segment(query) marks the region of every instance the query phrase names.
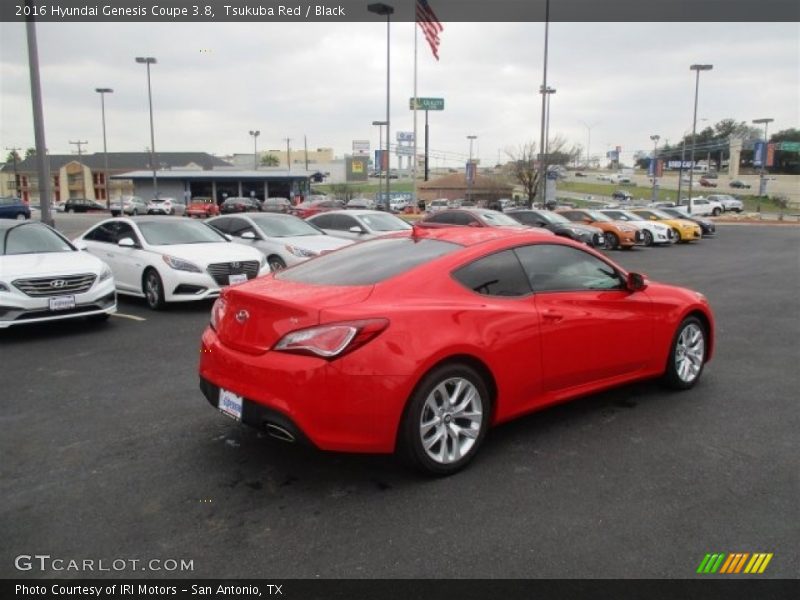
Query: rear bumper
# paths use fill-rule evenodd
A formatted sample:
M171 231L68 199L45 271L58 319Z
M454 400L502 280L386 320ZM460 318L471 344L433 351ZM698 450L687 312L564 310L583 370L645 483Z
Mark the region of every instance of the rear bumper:
M409 378L404 376L389 376L369 371L369 354L357 352L330 363L320 358L269 351L258 356L237 351L222 344L213 329L208 327L202 337L199 373L203 392L210 405L218 407L220 387L243 398L242 422L264 431L272 423L292 433L295 438L321 450L372 453L390 453L394 451L397 430L410 388ZM347 374L343 361L360 364L360 368Z

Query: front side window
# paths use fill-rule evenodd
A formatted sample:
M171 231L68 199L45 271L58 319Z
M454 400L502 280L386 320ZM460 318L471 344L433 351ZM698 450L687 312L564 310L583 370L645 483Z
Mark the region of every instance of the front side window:
M115 243L114 238L114 222L107 222L96 227L85 235L84 239L89 241L105 243Z
M568 246L553 244L538 244L517 248L515 251L534 292L600 290L624 289L624 283L621 276L612 266L587 252Z
M506 250L479 259L455 271L453 275L462 285L475 292L482 295L511 297L528 295L532 291L519 260L513 250Z

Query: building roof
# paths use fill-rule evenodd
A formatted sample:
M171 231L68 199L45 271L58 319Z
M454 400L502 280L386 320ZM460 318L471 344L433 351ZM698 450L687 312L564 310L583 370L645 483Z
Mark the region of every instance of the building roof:
M465 190L469 187L466 180L464 173L454 173L418 185L419 190L435 190L452 189ZM512 189L513 186L505 182L484 175L476 174L471 189L474 191L491 191L503 189Z
M204 152L157 152L156 156L160 169L185 168L198 168L204 170L208 170L219 167L231 167L230 163ZM115 171L126 170L147 169L151 168L149 152L108 152L108 168ZM62 155L53 154L48 156L51 171L58 170L70 162L79 162L94 170L102 170L104 166L104 153L99 153L77 155L72 154ZM21 172L32 172L37 170L36 157L32 156L18 162L17 169ZM7 164L1 169L7 171L13 169L13 165Z
M226 180L259 179L263 180L276 179L305 179L314 176L318 171L308 171L301 169L294 169L290 171L285 169L236 170L226 169L214 170L173 169L157 171L157 179L162 180ZM152 170L137 170L115 174L110 178L114 179L151 179L153 175Z

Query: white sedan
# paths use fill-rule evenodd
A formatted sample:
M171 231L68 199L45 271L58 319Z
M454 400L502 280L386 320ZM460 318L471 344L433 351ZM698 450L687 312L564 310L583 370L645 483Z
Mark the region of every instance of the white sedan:
M249 213L237 215L225 215L206 220L207 224L229 236L236 242L259 250L266 258L272 270L276 271L353 243L353 242L328 235L318 228L295 216L275 213Z
M254 249L231 243L229 239L202 222L152 216L108 219L98 224L75 240L76 245L87 250L108 264L113 271L118 293L145 298L149 307L155 310L163 308L167 302L184 302L217 297L224 286L243 282L270 272L264 256Z
M646 219L626 210L616 209L603 209L600 212L617 221L623 221L640 228L642 230L643 242L645 246L651 246L661 244L672 244L678 241L674 236L672 229L667 225Z
M307 218L307 222L311 223L331 236L357 241L361 241L394 233L413 230L413 228L408 222L390 213L371 210L345 210L343 211L329 211L317 214Z
M116 297L112 272L106 264L86 252L82 252L59 233L42 223L27 221L20 222L0 220L0 330L16 325L84 317L94 321L106 320L110 314L116 312Z

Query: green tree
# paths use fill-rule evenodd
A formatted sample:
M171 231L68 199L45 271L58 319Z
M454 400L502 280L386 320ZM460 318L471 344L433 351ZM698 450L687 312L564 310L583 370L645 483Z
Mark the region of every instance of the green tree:
M271 154L267 154L262 157L261 162L262 166L273 167L279 166L280 163L279 158Z
M32 147L31 147L26 150L25 155L25 159L36 156L36 149Z
M770 142L782 142L787 141L800 142L800 129L791 128L776 132L770 136Z
M5 160L6 163L9 163L20 162L22 159L17 151L18 150L13 150L8 153L8 154Z

